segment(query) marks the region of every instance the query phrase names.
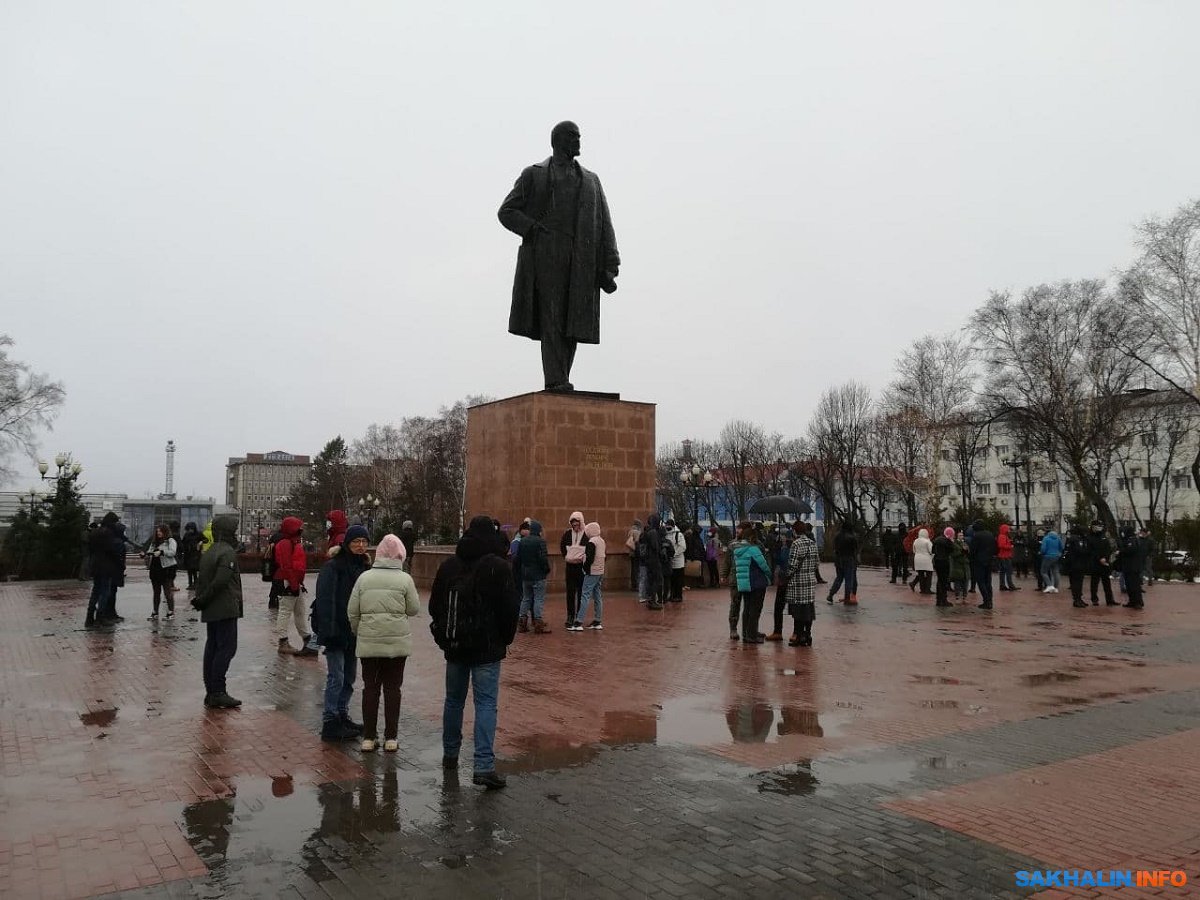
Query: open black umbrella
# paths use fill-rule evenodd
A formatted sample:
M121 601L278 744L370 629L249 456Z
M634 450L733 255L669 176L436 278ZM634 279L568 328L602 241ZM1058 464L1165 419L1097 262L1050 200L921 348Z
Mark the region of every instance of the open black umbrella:
M749 509L749 514L771 514L794 515L809 514L813 513L813 509L807 502L784 495L778 495L757 499Z

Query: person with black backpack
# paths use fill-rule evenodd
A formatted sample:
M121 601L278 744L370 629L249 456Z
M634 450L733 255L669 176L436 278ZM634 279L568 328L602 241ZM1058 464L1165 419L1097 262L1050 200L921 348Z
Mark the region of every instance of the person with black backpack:
M475 516L456 546L455 554L440 565L432 585L429 605L431 634L446 658L446 691L443 714L443 769L457 770L462 738L462 722L468 687L472 690L474 705L474 766L473 783L491 789L504 788L507 780L495 771L494 745L501 664L517 631L518 603L511 568L505 558L508 549L489 516Z
M651 514L638 540L638 553L640 566L645 573L646 600L648 609L662 609L665 591L665 573L670 571L670 562L674 555L674 549L665 542L661 529L661 521L657 514Z

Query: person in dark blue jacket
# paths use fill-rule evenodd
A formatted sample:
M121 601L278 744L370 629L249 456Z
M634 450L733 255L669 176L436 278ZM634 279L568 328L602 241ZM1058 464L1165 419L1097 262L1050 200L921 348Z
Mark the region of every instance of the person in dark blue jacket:
M314 623L324 648L327 670L321 739L327 741L355 740L363 733L362 725L350 719L349 704L357 671L356 638L351 629L347 612L350 595L358 576L371 566L367 554L369 538L366 528L360 524L349 527L342 542L342 550L322 566L318 576L313 611Z

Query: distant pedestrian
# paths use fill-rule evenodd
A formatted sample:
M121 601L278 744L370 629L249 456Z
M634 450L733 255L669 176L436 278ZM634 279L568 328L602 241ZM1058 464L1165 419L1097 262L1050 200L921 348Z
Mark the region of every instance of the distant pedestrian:
M630 590L641 595L641 564L638 554L638 543L643 527L640 519L635 519L627 532L625 543L628 553L630 572Z
M89 554L92 585L85 620L85 628L96 628L110 623L109 600L115 589L114 584L124 565L124 546L114 529L119 519L115 512L109 511L89 534Z
M758 631L759 622L766 591L771 582L772 568L759 546L750 539L754 532L752 522L741 522L738 527L738 539L730 547L733 572L736 578L741 610L741 641L748 644L764 643L766 635ZM731 608L731 638L737 636L734 631L733 612Z
M781 529L775 548L775 557L769 561L773 563L774 575L773 631L765 637L767 641L782 641L783 615L788 606L787 594L788 576L793 532L791 526Z
M918 538L912 543L913 565L916 574L909 584L911 590L915 590L919 584L921 594L931 594L932 575L934 570L932 553L933 547L929 537L929 531L922 527L918 533Z
M1136 535L1132 526L1126 526L1122 531L1115 559L1115 565L1124 577L1128 599L1124 606L1128 608L1137 609L1144 608L1142 579L1146 563L1146 543Z
M205 689L204 705L209 708L227 709L239 707L243 702L227 692L227 672L237 649L238 620L243 616L241 577L237 559L239 543L237 535L238 521L236 516L219 515L211 523L213 542L203 556L191 605L199 611L207 633L203 659L203 674Z
M1093 606L1099 606L1098 587L1103 587L1106 606L1118 606L1113 596L1111 581L1111 559L1114 549L1111 541L1106 534L1103 522L1096 520L1092 524L1090 533L1087 538L1088 544L1090 583L1090 598Z
M544 605L547 579L551 571L546 543L542 535L542 523L536 520L530 520L527 534L522 535L514 568L520 572L519 578L522 592L520 596L518 630L523 633L529 631L532 623L534 634L548 634L551 630L544 618Z
M194 590L202 554L202 537L195 522L189 522L185 527L180 543L180 563L187 573L187 590Z
M1138 539L1141 545L1141 552L1144 559L1144 566L1142 576L1147 587L1155 581L1153 566L1153 559L1158 547L1148 528L1143 527L1138 530Z
M895 549L892 560L891 577L890 582L895 584L898 578L907 583L909 574L908 555L904 543L907 536L907 526L903 521L896 526L895 539Z
M1029 541L1026 535L1018 531L1012 534L1013 552L1013 570L1016 576L1023 579L1029 576Z
M679 603L683 601L684 575L686 564L687 543L685 537L676 525L674 519L667 519L664 540L671 548L672 554L670 565L670 583L668 599L672 602Z
M664 566L662 546L664 541L660 526L660 518L655 514L650 514L640 537L638 547L640 564L645 575L645 597L648 609L662 609L665 596L665 576L669 574L669 567Z
M462 722L468 687L472 689L474 704L474 784L491 789L504 788L507 780L495 770L494 744L502 660L515 635L518 618L518 606L509 565L503 559L504 548L497 539L489 518L477 515L459 541L454 554L439 566L430 596L431 633L446 659L445 696L443 711L443 769L456 770L462 741Z
M565 562L566 600L566 622L565 627L569 630L573 630L581 598L584 573L583 569L586 553L584 545L586 538L583 532L584 524L583 513L576 511L569 516L569 526L560 539L560 552Z
M307 563L307 555L302 542L303 521L296 517L285 517L281 523L279 540L273 545L276 567L275 577L283 588L277 592L278 608L275 626L277 645L280 652L291 652L288 634L289 625L294 625L301 639L301 648L297 655L312 657L317 655L316 640L310 627L303 594L307 592L304 586Z
M1059 593L1059 569L1064 549L1063 540L1052 528L1041 537L1039 555L1041 560L1040 581L1044 593Z
M1087 604L1083 601L1083 580L1090 566L1088 543L1082 525L1071 525L1065 545L1062 560L1068 576L1072 598L1072 606L1076 608L1086 608Z
M1042 549L1044 539L1046 535L1046 529L1038 528L1033 536L1030 548L1034 571L1037 581L1037 590L1043 592L1047 585L1044 575L1044 557Z
M787 566L787 580L786 597L790 612L794 620L794 630L787 646L812 646L812 625L815 620L815 570L817 555L816 545L811 536L811 526L804 527L806 523L796 522L793 527L797 536L790 549Z
M327 541L327 548L326 553L327 557L332 557L339 552L344 542L345 535L349 526L348 515L342 510L336 509L327 512L325 522Z
M956 602L961 603L965 602L967 598L970 579L970 565L969 548L966 542L964 531L960 529L954 532L954 547L950 560L950 577L955 593Z
M351 591L347 611L350 628L356 637L356 654L362 666L363 752L373 752L377 747L379 702L382 693L384 707L384 751L395 752L398 748L398 725L405 665L412 651L412 632L409 620L420 613L419 594L411 576L402 569L407 553L399 536L388 534L379 541L373 566L357 578Z
M150 547L147 553L149 575L152 588L152 611L149 620L158 620L161 601L165 595L168 610L166 617L169 620L174 618L174 579L176 575L178 546L176 540L171 536L169 526L163 524L155 527Z
M999 564L999 591L1013 591L1017 590L1013 580L1013 558L1015 550L1010 533L1010 527L1008 523L1002 523L999 527L999 532L997 538L997 557Z
M705 547L705 563L708 576L708 588L716 588L720 585L719 562L723 548L718 527L714 525L708 529L708 538Z
M949 602L947 595L950 587L950 570L951 562L954 552L954 539L957 531L951 526L947 526L939 536L932 543L932 560L937 579L936 588L936 607L948 607L954 605Z
M412 520L404 520L402 523L399 536L405 548L406 555L404 565L404 571L411 573L413 570L413 565L416 553L416 544L418 537L418 533L415 525Z
M587 538L583 585L580 606L575 620L576 630L580 630L590 602L593 610L593 619L586 627L591 630L597 631L603 629L602 620L603 603L602 590L606 566L606 546L599 523L593 522L585 525L585 534Z
M357 739L363 732L363 726L349 718L349 706L357 671L357 640L351 629L348 614L349 599L357 578L371 566L367 556L369 536L364 525L349 525L338 553L321 567L316 584L314 610L316 629L324 648L327 670L323 709L321 740L332 742Z
M979 608L989 610L993 608L993 598L991 578L991 570L997 549L996 538L986 529L982 520L976 520L973 525L973 535L970 543L972 569L975 583L978 587L981 600Z
M827 602L832 604L838 590L844 586L845 594L843 600L844 605L858 605L857 590L857 573L859 545L852 520L846 520L840 528L834 542L835 562L835 578L830 586L827 596Z

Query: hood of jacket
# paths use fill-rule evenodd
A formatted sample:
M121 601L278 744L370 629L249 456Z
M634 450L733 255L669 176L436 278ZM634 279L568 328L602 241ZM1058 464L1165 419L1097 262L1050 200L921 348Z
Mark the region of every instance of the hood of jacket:
M999 534L1007 536L1010 531L1010 526L1006 523L1002 523L999 527Z
M330 537L346 533L349 525L348 517L344 511L339 509L327 511L326 517L331 524L329 531Z
M105 514L101 520L101 527L111 527L117 523L120 517L113 511L110 511Z
M296 517L289 516L283 519L280 526L280 531L283 536L288 539L293 539L299 537L303 529L303 521Z
M587 523L584 529L584 534L589 538L595 538L601 535L601 528L597 522Z
M929 533L927 529L921 528L918 534L918 539L929 539Z
M467 562L473 562L487 554L496 552L500 540L490 517L478 516L471 520L467 530L459 540L456 546L456 556Z
M219 515L214 518L211 526L214 540L220 541L236 548L237 544L237 536L238 518L231 515Z
M541 521L531 519L529 523L529 528L531 536L542 536L543 528Z

